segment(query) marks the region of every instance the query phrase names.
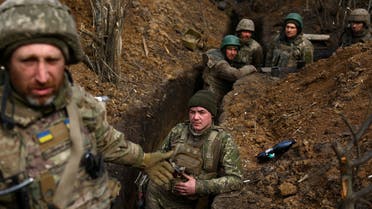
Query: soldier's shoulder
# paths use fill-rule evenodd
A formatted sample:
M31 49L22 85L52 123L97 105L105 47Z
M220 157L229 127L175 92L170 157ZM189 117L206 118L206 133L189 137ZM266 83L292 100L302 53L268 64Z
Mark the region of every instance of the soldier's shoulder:
M103 102L98 101L93 95L88 92L82 87L78 85L73 85L72 88L73 95L72 96L73 101L77 104L78 107L81 111L95 113L100 113L105 110L105 106Z
M262 48L262 47L256 40L252 39L252 48L257 49Z
M219 139L220 138L231 138L231 134L224 129L223 127L215 125L216 126L213 126L212 130L218 132Z

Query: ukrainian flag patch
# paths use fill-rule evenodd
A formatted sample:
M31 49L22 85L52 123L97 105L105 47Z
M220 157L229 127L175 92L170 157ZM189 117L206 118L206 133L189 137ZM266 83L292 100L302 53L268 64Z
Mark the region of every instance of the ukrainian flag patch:
M44 131L40 133L36 134L36 136L38 140L39 143L41 144L49 141L53 139L53 135L51 134L50 130L45 130L47 131Z

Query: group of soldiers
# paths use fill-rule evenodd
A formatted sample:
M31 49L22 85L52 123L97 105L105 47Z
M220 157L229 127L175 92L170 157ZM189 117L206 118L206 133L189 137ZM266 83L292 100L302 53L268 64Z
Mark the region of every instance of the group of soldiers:
M230 86L235 80L257 71L262 65L271 66L300 67L312 61L313 50L310 42L303 37L302 32L303 24L301 16L296 13L289 14L285 20L282 31L274 40L263 64L262 47L251 38L254 28L254 22L244 18L239 24L236 31L239 37L231 34L223 38L220 49L211 50L205 53L205 89L197 91L188 101L188 121L177 125L170 131L158 152L144 153L141 146L126 139L124 134L116 130L107 122L105 106L73 81L67 66L81 62L83 54L75 22L68 8L56 0L7 0L0 5L0 97L1 101L0 112L0 209L6 208L41 209L110 208L120 189L120 183L109 176L105 166L105 161L141 169L148 175L149 179L146 195L146 208L151 209L170 208L187 209L215 207L217 201L223 201L231 195L235 195L242 187L242 171L238 149L231 135L214 123L222 97L229 89L224 87L227 81ZM355 29L360 21L368 29L369 20L355 18ZM346 38L345 44L355 42Z
M263 47L256 41L252 37L255 31L255 27L254 22L250 19L241 19L237 26L235 35L228 35L223 38L220 48L207 51L203 56L203 60L205 68L203 72L204 88L210 90L216 94L220 105L224 95L231 90L235 81L245 76L254 72L264 72L271 71L272 76L275 71L292 72L296 72L307 64L312 63L314 58L314 48L311 42L304 36L303 31L304 24L302 16L297 13L289 13L284 19L281 30L267 46L265 57L263 53ZM370 26L370 15L368 11L362 8L354 9L349 15L347 26L341 36L338 43L339 47L343 47L360 42L365 42L372 40Z

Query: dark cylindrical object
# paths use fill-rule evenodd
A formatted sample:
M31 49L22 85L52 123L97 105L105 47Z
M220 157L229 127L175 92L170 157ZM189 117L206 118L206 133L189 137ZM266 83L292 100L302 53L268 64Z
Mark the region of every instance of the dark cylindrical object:
M276 159L280 157L283 154L288 151L291 146L296 143L295 140L291 139L286 139L288 140L284 140L276 144L271 148L259 153L256 157L259 163L267 162L268 161L272 159Z

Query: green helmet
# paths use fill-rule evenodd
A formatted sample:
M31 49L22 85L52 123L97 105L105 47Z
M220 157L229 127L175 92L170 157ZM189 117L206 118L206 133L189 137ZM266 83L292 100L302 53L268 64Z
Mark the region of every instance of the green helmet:
M223 39L221 43L221 46L220 47L221 51L224 51L224 48L227 46L238 46L236 47L240 48L240 42L238 37L234 35L226 35Z
M351 22L363 22L367 28L369 27L370 23L370 15L368 11L367 10L362 8L357 8L359 9L354 9L350 14L348 18L348 21Z
M290 13L285 17L284 24L285 22L285 26L290 20L294 20L297 24L296 25L298 29L298 33L300 33L302 31L303 27L303 19L301 15L297 13Z
M255 27L254 22L250 19L241 19L236 28L236 32L238 32L243 30L250 31L254 32L255 31Z
M66 61L67 64L73 64L77 63L81 60L83 53L76 28L76 24L68 8L60 3L58 0L8 0L0 5L0 58L4 59L6 49L21 43L26 43L30 40L39 40L50 39L55 40L58 42L63 42L68 49L68 58ZM1 60L2 63L5 60Z

